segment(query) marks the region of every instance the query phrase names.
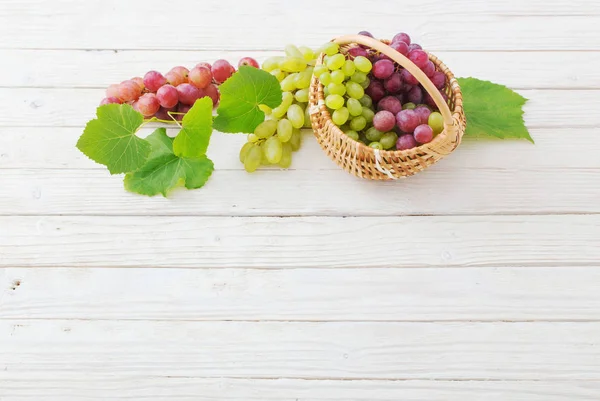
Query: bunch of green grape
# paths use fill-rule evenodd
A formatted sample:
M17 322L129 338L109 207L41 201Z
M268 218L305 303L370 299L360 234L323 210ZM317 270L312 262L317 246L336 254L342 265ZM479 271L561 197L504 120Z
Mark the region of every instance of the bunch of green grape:
M317 56L313 50L307 47L297 47L289 44L285 49L285 57L272 57L264 61L262 69L270 73L277 78L283 91L282 102L278 107L271 109L264 105L260 107L266 114L266 120L257 127L254 132L248 136L248 141L242 148L240 152L240 160L247 172L252 172L262 165L277 165L283 168L288 168L292 161L292 153L300 148L302 140L301 128L307 128L311 127L308 104L309 96L309 88Z

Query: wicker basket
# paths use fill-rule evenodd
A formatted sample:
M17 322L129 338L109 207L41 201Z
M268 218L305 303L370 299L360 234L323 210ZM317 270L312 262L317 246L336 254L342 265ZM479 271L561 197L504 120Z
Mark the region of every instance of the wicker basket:
M448 97L447 103L429 78L410 60L390 47L388 41L381 41L361 35L347 35L332 40L341 46L342 53L355 44L363 45L386 55L413 74L432 97L444 119L444 130L431 142L412 149L400 151L396 150L389 151L373 149L349 137L332 122L330 113L324 103L324 88L316 76L312 78L309 103L313 131L322 149L343 169L358 177L376 180L391 180L413 175L423 170L452 152L459 145L465 129L466 121L462 104L462 95L457 81L451 71L438 59L429 53L429 57L439 71L445 73L447 83L444 90ZM323 63L324 54L320 54L317 64Z

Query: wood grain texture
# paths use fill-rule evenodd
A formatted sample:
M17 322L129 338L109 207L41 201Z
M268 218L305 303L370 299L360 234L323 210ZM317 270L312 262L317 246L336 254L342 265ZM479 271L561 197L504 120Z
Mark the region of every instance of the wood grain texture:
M597 395L600 391L600 383L596 381L474 381L412 380L395 381L385 380L333 380L205 378L187 377L127 375L121 376L93 374L53 374L42 378L39 372L27 379L11 380L2 378L7 376L7 372L0 372L0 396L6 401L42 400L49 401L80 401L84 399L131 400L208 401L220 400L237 401L257 400L280 401L298 400L309 401L395 401L400 400L425 401L506 401L509 396L511 401L597 401Z
M334 322L324 323L302 322L254 322L98 321L54 320L50 321L2 320L0 324L0 378L4 369L11 375L40 373L65 374L81 373L122 375L139 374L150 376L289 378L328 379L393 379L568 380L575 377L581 380L600 380L600 350L597 346L600 323L500 323L410 323Z
M138 320L182 320L343 321L481 321L600 320L599 267L565 267L539 267L393 269L301 269L267 270L243 269L193 269L53 268L41 269L7 268L0 270L1 319Z
M600 215L542 216L354 217L343 218L327 217L275 218L223 217L113 217L101 215L96 217L0 217L0 267L105 267L187 267L192 268L251 267L255 268L342 267L362 268L367 267L516 266L596 265L600 259L600 249L597 245L600 237Z

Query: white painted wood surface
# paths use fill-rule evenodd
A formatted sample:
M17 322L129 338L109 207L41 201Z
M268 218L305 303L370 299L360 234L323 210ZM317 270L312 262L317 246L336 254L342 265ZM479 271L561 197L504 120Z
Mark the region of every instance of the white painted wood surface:
M0 297L0 401L159 400L231 400L598 401L600 389L600 114L600 3L584 0L495 0L482 2L427 0L419 2L360 1L181 1L174 4L157 0L5 0L0 3ZM347 175L326 158L308 132L289 172L271 169L248 176L236 159L242 136L214 134L209 152L218 169L205 188L192 192L178 191L170 199L137 197L123 191L121 177L112 177L73 147L108 84L153 70L224 58L235 61L246 54L262 60L291 43L317 46L333 36L370 28L383 38L405 29L460 76L475 76L508 85L530 99L525 118L537 143L467 139L456 153L424 173L397 183L364 182Z

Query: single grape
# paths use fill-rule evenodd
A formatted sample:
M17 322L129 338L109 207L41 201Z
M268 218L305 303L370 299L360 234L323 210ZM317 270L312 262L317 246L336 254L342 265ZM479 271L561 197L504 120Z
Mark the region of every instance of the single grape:
M287 74L279 69L275 69L270 72L270 74L276 77L276 78L280 83L286 78Z
M408 91L407 96L407 100L411 103L418 104L422 103L423 99L423 93L422 89L418 86L414 86Z
M393 37L392 42L403 42L407 44L407 45L411 45L411 39L409 35L405 33L398 33Z
M279 162L279 166L283 168L289 168L292 162L292 153L293 151L292 147L290 143L283 143L282 146L282 154L281 158Z
M266 159L269 163L274 164L278 163L281 159L283 150L282 143L278 137L273 136L267 139L262 146L263 153Z
M276 118L281 118L286 114L288 109L293 102L294 100L294 95L290 92L283 92L282 97L282 101L280 105L274 109L272 111L272 115Z
M146 89L143 78L139 77L135 77L131 79L131 81L135 82L140 88L143 92L144 89Z
M256 143L257 142L260 140L254 133L248 135L248 142Z
M380 81L372 81L367 89L365 90L366 94L370 96L375 103L379 102L386 94L386 92L383 85Z
M172 121L174 117L171 117L170 112L176 112L178 107L168 108L161 107L155 114L156 118L161 120Z
M325 99L325 102L327 106L328 107L335 110L339 109L344 106L344 99L343 97L339 95L331 94Z
M240 150L239 157L241 163L244 163L246 155L247 155L249 150L254 146L256 146L251 142L246 142L242 147Z
M393 73L393 74L384 81L384 87L387 92L391 94L395 94L400 92L402 90L403 86L403 85L400 73L396 72Z
M274 120L266 120L261 123L255 128L254 133L257 137L261 139L265 139L270 137L274 135L278 127L278 123Z
M176 87L186 82L187 78L179 73L175 71L171 71L166 74L165 75L165 79L166 77L168 83L173 86Z
M258 107L265 115L270 115L272 113L272 109L268 106L264 104L259 104Z
M355 131L351 130L347 130L345 131L344 131L346 135L356 141L360 140L359 139L359 134Z
M353 59L359 56L368 57L368 53L364 48L360 47L353 47L348 50L348 55Z
M286 57L281 64L281 69L286 72L301 72L307 69L307 64L303 57Z
M396 149L399 150L406 150L414 148L418 146L418 144L414 138L414 136L410 134L404 134L399 137L396 144Z
M401 103L402 105L404 102L404 94L400 93L402 94L395 95L395 96Z
M346 90L348 94L351 98L357 99L361 99L365 94L365 92L361 85L360 84L350 81L346 83Z
M119 86L119 94L118 98L126 102L135 101L141 96L142 92L141 88L132 80L122 82Z
M170 72L175 72L182 76L183 76L187 83L188 74L189 76L189 71L186 67L182 66L176 66L171 69Z
M294 128L301 128L304 124L304 109L300 105L296 104L292 104L288 109L287 114L287 118L291 123Z
M326 65L322 64L321 64L314 66L313 72L314 76L318 77L322 74L329 71Z
M365 95L358 101L360 102L362 106L367 108L372 106L373 105L373 101L371 97L369 95Z
M213 103L213 107L215 107L218 105L220 98L220 93L216 84L209 84L204 90L205 94L210 97Z
M438 112L432 112L429 117L428 120L428 125L432 128L434 135L438 135L439 134L443 131L444 127L444 120L442 115Z
M403 69L400 74L403 82L410 85L418 85L419 81L408 71L409 70Z
M296 101L297 101L301 103L307 103L309 99L309 90L307 89L301 89L297 91L296 90L295 97Z
M106 90L106 96L107 98L114 97L118 98L119 96L119 84L111 84Z
M296 79L298 75L296 73L292 74L291 74L286 77L280 82L280 86L282 90L286 92L290 92L296 89Z
M344 65L340 68L346 77L351 77L356 71L356 67L353 61L351 60L345 60L345 61Z
M422 105L417 107L414 110L418 115L422 124L427 124L431 111L427 106Z
M186 113L190 110L192 106L181 103L179 103L177 107L177 114L174 115L175 118L179 121L181 121Z
M431 95L428 93L426 93L424 97L424 99L423 103L433 108L437 109L438 107L435 102ZM445 92L440 92L440 94L445 102L447 103L448 98Z
M345 107L343 107L339 109L334 111L332 115L332 120L336 125L340 126L344 124L348 121L350 115L348 109Z
M330 57L327 62L327 66L331 71L337 70L343 67L346 61L344 55L338 53Z
M409 52L410 52L417 49L420 50L422 50L422 46L418 44L414 43L410 43L412 44L409 44Z
M417 142L421 144L423 144L431 142L433 138L434 134L433 130L430 126L426 124L423 124L416 127L414 133L414 137Z
M418 67L422 69L423 68L424 68L429 60L427 53L423 50L415 49L408 54L408 58Z
M372 69L373 66L370 60L364 56L359 56L355 57L354 62L355 65L358 70L365 73L369 73Z
M444 73L436 71L431 78L432 83L439 89L443 89L445 87L446 83L446 77Z
M119 98L115 97L107 97L101 100L100 105L113 104L121 104L122 102Z
M253 143L252 145L247 151L244 158L244 167L247 172L254 172L260 166L262 159L262 151L261 147Z
M162 107L167 108L171 108L176 106L179 101L179 95L177 90L174 86L166 84L162 86L157 90L156 95L159 102Z
M346 86L342 84L332 83L328 85L328 89L330 94L336 94L342 96L346 93Z
M373 125L376 129L380 131L385 132L389 131L393 129L396 123L396 119L394 114L386 110L383 110L376 113L373 120Z
M435 68L435 66L433 62L429 60L426 64L422 69L423 72L431 79L436 71Z
M372 148L382 150L384 149L382 144L378 142L371 142L368 146Z
M184 83L176 87L178 94L179 102L188 105L193 105L197 99L201 98L205 95L204 91L203 91L188 83Z
M287 57L290 57L303 58L303 54L300 51L296 46L292 44L289 44L285 46L284 50Z
M371 82L371 81L368 77L362 82L358 84L360 84L362 88L366 90L369 86Z
M360 35L365 36L373 38L374 37L370 32L366 31L361 31L357 34Z
M382 138L384 133L378 130L374 127L371 127L366 131L365 136L367 140L367 141L371 142L378 141Z
M359 84L363 82L367 79L367 75L365 73L358 71L357 71L351 76L350 80L353 82L359 83Z
M409 110L403 110L399 112L396 116L396 121L399 129L405 133L413 133L415 129L420 123L420 118L418 114L413 110L407 109Z
M154 71L150 71L145 74L143 81L143 85L151 92L157 92L159 88L167 83L167 79L160 72Z
M311 128L312 126L310 111L310 107L308 106L307 105L304 109L305 113L304 119L304 123L303 128Z
M202 89L206 88L210 83L211 85L213 79L211 71L205 67L194 67L190 72L188 77L189 83L193 85L198 88Z
M394 72L395 68L393 62L389 60L380 60L376 62L373 66L372 72L375 77L381 79L385 79L391 76Z
M390 149L395 147L398 139L398 135L394 132L387 132L381 136L380 142L384 149Z
M402 41L399 41L395 42L391 42L390 47L402 54L402 55L407 56L409 52L408 48L409 48L408 44Z
M361 115L366 119L367 123L372 123L374 118L375 112L371 109L366 107L362 109Z
M344 73L340 70L336 70L332 72L331 73L331 78L333 83L341 84L344 82L345 78L345 77Z
M351 98L347 100L346 105L350 115L352 116L356 116L361 115L363 107L362 106L359 100L352 98Z
M306 70L306 71L299 73L298 74L295 79L295 84L297 89L304 89L309 88L312 76L312 70Z
M403 109L406 110L414 110L416 107L417 106L413 103L408 102L403 105Z
M350 122L350 128L355 131L359 131L363 130L366 126L367 124L367 120L362 116L357 116L359 117L354 117Z
M287 142L290 140L293 133L293 128L292 124L289 120L285 119L282 119L277 122L277 135L279 138L281 142Z
M292 147L293 150L296 151L301 147L302 139L302 134L300 130L298 129L294 129L292 136L289 142Z
M327 55L330 56L334 55L339 52L339 45L336 43L330 42L328 42L322 46L321 51Z
M315 53L311 48L304 46L302 46L298 48L298 49L302 55L305 61L310 62L317 58L316 57Z
M278 57L272 57L268 58L263 62L262 69L268 72L270 72L276 69L280 69L280 64L283 62L284 58L282 57L276 56Z
M319 81L325 86L327 86L332 83L331 73L327 71L327 72L322 73L319 77Z
M238 63L238 68L242 66L248 66L256 68L260 68L259 64L254 58L248 57L243 57Z
M201 62L195 65L197 66L194 67L201 67L208 68L210 70L212 69L212 65L210 63L206 62Z
M226 60L221 59L214 62L212 66L212 70L211 71L214 79L218 84L225 82L235 72L235 68Z
M402 110L402 105L399 99L393 96L387 96L380 100L377 106L377 110L385 110L391 112L394 116Z

